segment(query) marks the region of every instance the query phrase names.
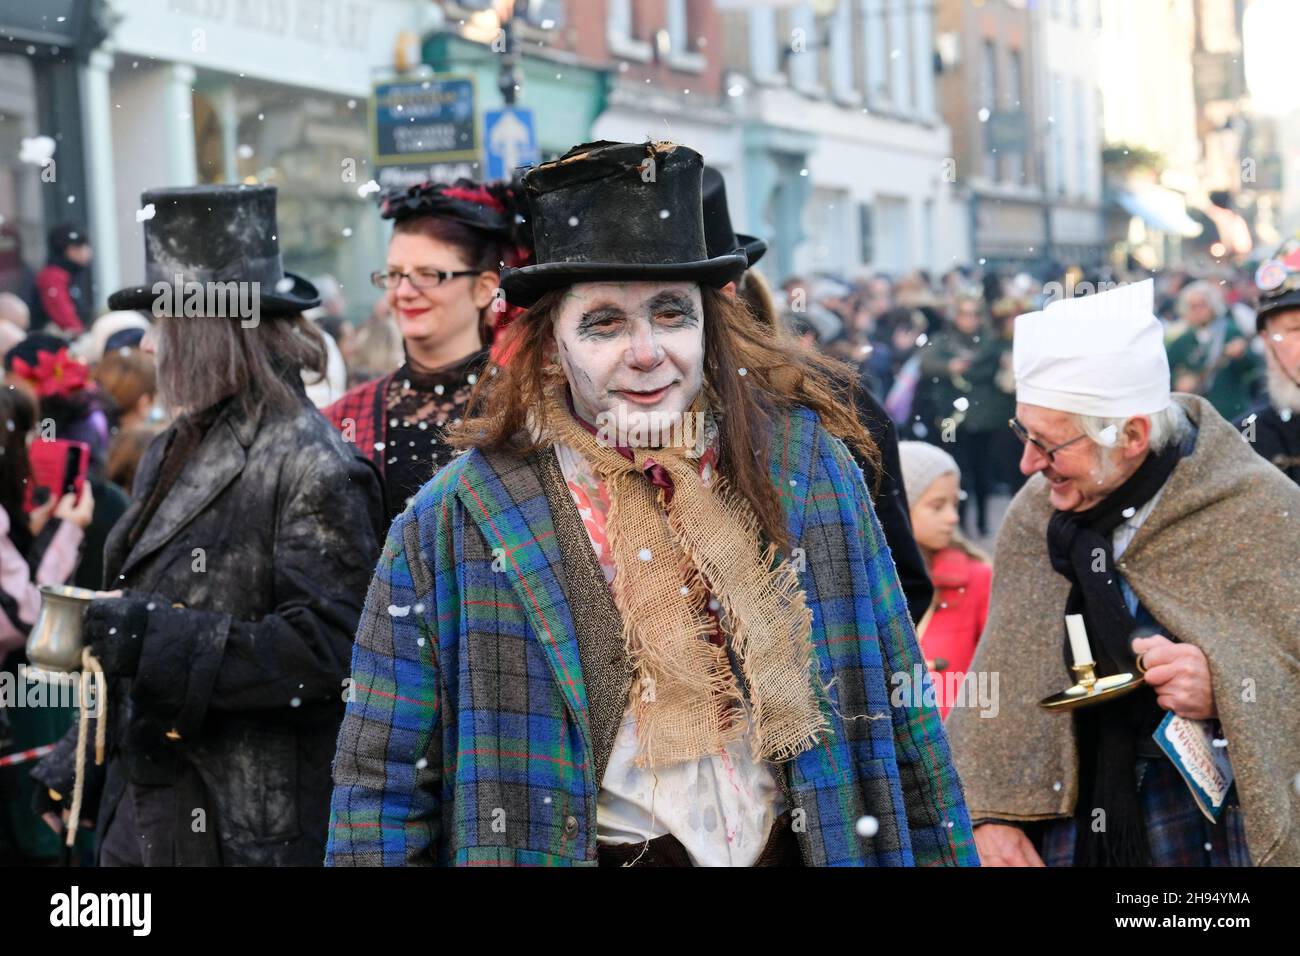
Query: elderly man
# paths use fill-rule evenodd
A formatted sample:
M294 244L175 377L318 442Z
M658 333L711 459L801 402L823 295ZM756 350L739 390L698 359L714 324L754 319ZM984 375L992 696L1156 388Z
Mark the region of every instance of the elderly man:
M1268 400L1243 422L1243 434L1259 454L1278 467L1295 482L1300 483L1300 235L1286 240L1273 256L1260 265L1256 274L1256 283L1259 290L1259 306L1256 317L1257 331L1263 340L1267 366Z
M1025 444L1020 470L1032 477L1012 502L998 538L990 614L972 669L1000 673L1003 698L995 718L956 710L947 724L971 809L981 861L993 865L1227 865L1300 863L1300 829L1292 780L1300 763L1300 720L1293 702L1300 616L1293 575L1300 558L1300 491L1247 447L1204 398L1168 392L1168 371L1149 281L1083 299L1060 301L1016 321L1014 353L1018 405L1012 425ZM1081 614L1098 675L1146 674L1133 691L1063 713L1038 706L1073 683L1065 614ZM1193 791L1156 737L1167 738L1174 720L1184 740L1202 741L1202 757L1221 766L1213 799Z
M721 288L744 271L744 253L707 257L701 209L701 156L681 145L598 143L580 146L525 176L538 263L502 276L508 301L525 307L509 365L490 370L457 440L471 450L442 469L394 522L363 615L353 663L354 691L340 735L328 862L337 865L949 865L975 862L965 807L936 711L921 698L892 706L885 674L914 671L921 660L895 573L859 469L833 430L843 429L870 454L870 438L799 351L787 351Z
M1247 413L1252 403L1252 388L1259 375L1259 361L1249 350L1250 341L1237 326L1228 312L1218 285L1202 280L1191 283L1180 292L1177 304L1178 313L1189 328L1167 345L1173 390L1205 396L1220 414L1230 421L1237 422Z

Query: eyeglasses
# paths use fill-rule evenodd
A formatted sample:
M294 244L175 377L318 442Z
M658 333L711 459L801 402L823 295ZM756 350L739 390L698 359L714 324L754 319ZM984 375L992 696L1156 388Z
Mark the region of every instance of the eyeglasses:
M371 274L371 283L378 288L388 290L396 289L404 278L409 280L414 289L423 290L434 288L442 283L458 277L478 275L482 270L445 271L441 270L420 269L412 273L396 271L376 271Z
M1014 416L1008 423L1013 432L1022 443L1033 444L1038 451L1045 456L1050 464L1054 461L1054 453L1087 437L1085 433L1048 449L1041 441L1030 436L1026 429Z

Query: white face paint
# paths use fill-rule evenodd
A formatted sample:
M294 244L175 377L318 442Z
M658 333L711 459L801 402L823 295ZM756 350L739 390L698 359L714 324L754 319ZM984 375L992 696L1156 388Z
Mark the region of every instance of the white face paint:
M686 411L702 387L704 351L702 298L697 284L687 282L578 283L568 290L552 329L559 363L569 382L576 411L589 423L599 426L598 418L603 412L625 419L629 428L649 428L651 412L662 422Z

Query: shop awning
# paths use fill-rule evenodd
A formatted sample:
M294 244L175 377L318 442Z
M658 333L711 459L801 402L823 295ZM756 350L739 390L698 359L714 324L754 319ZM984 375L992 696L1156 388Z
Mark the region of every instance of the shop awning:
M1161 232L1191 238L1201 234L1203 228L1188 215L1186 204L1181 194L1158 185L1139 191L1118 190L1114 195L1115 200L1126 212L1141 219L1150 227Z

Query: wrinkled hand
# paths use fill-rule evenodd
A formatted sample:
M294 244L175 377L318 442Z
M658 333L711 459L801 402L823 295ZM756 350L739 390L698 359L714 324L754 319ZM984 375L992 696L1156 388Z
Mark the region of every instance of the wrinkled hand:
M1134 653L1140 655L1146 671L1143 679L1156 690L1158 705L1182 718L1203 720L1217 717L1217 709L1208 662L1203 652L1193 645L1173 642L1161 634L1150 637L1136 639L1131 643Z
M1002 824L986 823L975 827L973 831L981 866L992 867L1046 867L1029 839L1021 828Z
M86 612L83 627L84 638L107 676L128 677L134 676L139 664L148 623L148 608L150 597L127 592L123 597L97 599L91 602Z

